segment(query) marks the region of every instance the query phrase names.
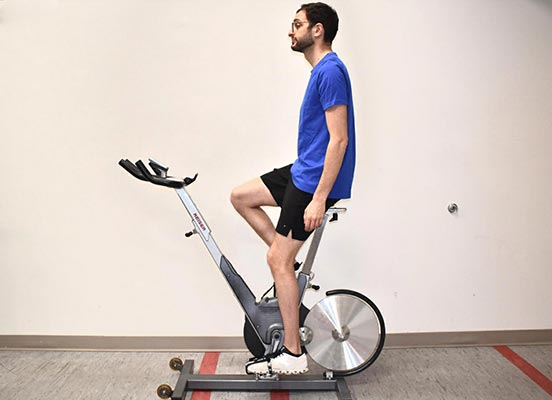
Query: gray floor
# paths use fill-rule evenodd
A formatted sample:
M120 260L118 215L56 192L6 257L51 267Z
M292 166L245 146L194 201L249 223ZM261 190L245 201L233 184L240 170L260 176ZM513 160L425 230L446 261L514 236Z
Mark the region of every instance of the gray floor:
M21 351L0 351L0 400L36 399L50 400L111 399L157 399L155 392L158 385L164 382L174 386L178 374L168 368L168 360L175 355L185 359L194 359L196 368L200 366L203 353L90 352ZM547 393L507 360L492 347L466 348L406 349L385 350L375 364L361 374L348 378L349 387L355 399L534 399L552 399ZM552 346L513 346L513 350L529 362L548 378L552 380ZM221 353L216 373L241 373L248 357L247 353ZM270 393L212 393L211 399L270 399ZM333 393L290 393L290 399L337 399Z

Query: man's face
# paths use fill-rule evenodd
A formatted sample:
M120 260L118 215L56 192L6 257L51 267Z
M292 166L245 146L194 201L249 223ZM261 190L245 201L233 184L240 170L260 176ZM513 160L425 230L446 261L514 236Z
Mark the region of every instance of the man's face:
M296 14L291 26L291 30L289 31L288 35L291 39L291 50L299 52L303 52L314 44L314 39L312 35L312 31L309 27L309 23L307 19L305 11L302 10Z

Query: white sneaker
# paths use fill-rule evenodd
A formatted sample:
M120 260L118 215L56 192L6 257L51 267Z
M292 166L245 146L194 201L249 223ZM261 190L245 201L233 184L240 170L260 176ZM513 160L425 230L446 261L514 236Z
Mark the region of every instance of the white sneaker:
M306 354L296 355L290 352L287 348L284 347L279 351L261 358L255 359L247 363L245 367L248 374L265 374L270 373L290 375L291 374L300 374L308 372L308 363Z

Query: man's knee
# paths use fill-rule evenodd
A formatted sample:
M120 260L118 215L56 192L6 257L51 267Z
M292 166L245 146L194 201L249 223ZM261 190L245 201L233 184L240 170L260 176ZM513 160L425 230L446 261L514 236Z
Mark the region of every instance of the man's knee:
M237 187L232 190L230 196L230 200L233 206L237 211L243 204L244 197L243 192L240 185L240 187Z
M269 266L273 274L277 274L280 273L285 272L285 265L282 261L282 255L273 247L275 246L271 246L268 251L267 254L267 263Z
M251 206L250 204L254 197L250 190L248 185L244 184L234 188L231 192L230 196L230 200L235 209L238 211L242 210Z
M269 249L267 253L267 262L273 274L278 274L293 273L294 271L293 265L295 261L295 251L290 249L286 250L277 245L273 242Z
M266 186L260 178L257 178L233 189L230 196L230 200L235 209L239 211L263 206L275 206L277 205L270 192Z

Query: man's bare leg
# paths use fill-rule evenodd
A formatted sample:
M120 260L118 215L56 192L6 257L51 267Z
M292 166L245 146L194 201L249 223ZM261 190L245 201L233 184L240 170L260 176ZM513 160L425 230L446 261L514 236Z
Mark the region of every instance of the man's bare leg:
M268 246L271 246L275 235L275 228L267 213L260 207L265 206L278 206L272 195L264 183L260 178L256 178L234 189L231 194L231 201L234 207Z
M285 340L284 344L287 349L296 354L301 354L301 350L299 334L299 298L298 287L293 265L297 254L304 242L297 240L291 238L291 231L287 238L280 234L276 234L267 255L267 260L272 273L278 295L278 301L284 327L285 335Z
M239 213L270 248L267 255L267 260L272 273L278 295L279 306L286 334L284 344L292 353L301 354L299 334L299 296L296 276L294 269L295 258L304 242L292 239L291 234L286 237L276 233L273 223L261 206L277 206L277 204L263 181L258 177L232 190L231 201L234 207Z

